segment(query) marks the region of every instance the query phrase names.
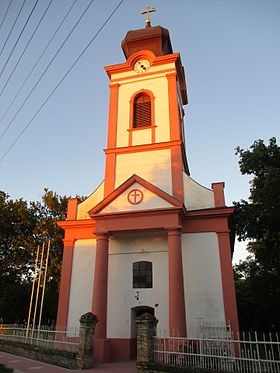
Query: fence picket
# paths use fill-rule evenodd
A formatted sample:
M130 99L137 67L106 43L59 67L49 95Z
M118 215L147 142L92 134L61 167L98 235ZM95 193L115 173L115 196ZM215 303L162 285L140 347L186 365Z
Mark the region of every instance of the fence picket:
M64 329L51 327L41 326L40 330L36 329L32 330L27 330L26 326L22 325L18 325L12 324L5 325L1 324L0 327L0 339L10 341L17 341L28 344L67 351L77 352L78 344L79 331L79 327L75 327Z
M228 372L257 373L267 373L280 372L280 344L278 334L274 336L270 333L268 338L262 337L260 339L257 333L241 334L236 334L236 339L230 337L232 335L227 335L222 338L205 338L201 337L195 338L185 338L173 335L169 338L164 331L164 337L155 337L155 349L154 351L155 361L167 365L171 365L181 367L187 367L217 370ZM214 336L218 336L215 331ZM206 334L209 335L209 329Z

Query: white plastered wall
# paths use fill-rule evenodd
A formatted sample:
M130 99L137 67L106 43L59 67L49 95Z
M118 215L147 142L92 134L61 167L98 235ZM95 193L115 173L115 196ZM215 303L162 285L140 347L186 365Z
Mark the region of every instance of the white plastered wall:
M133 146L147 144L151 144L152 140L152 128L142 128L141 130L137 130L132 132L132 144Z
M92 310L93 281L94 277L95 261L95 257L96 239L87 239L85 240L79 240L75 241L73 257L71 280L67 326L79 326L79 320L81 315Z
M78 205L77 214L77 220L88 219L89 219L88 211L92 209L95 206L103 199L104 195L104 180L98 187L88 198Z
M141 177L145 180L158 187L172 196L172 185L171 162L171 155L169 149L160 150L143 152L139 152L127 154L119 154L116 158L116 170L115 189L130 177L135 174Z
M194 233L182 235L182 252L183 258L184 280L185 302L186 308L187 330L188 337L197 337L199 334L199 326L202 321L210 322L225 323L224 303L223 301L222 282L217 234L213 232L208 233Z
M185 201L184 202L187 209L188 210L202 209L207 208L211 208L215 207L214 200L214 194L213 190L207 188L201 185L194 180L190 178L187 174L183 172L184 192L184 197Z
M135 183L130 187L123 193L115 199L108 205L99 212L102 213L108 213L124 211L132 211L162 208L166 208L173 207L172 205L161 198L149 190L138 183ZM143 200L138 204L131 204L128 200L128 196L130 192L135 189L140 190L143 194Z
M135 337L132 332L131 319L131 309L138 306L147 306L155 308L155 316L159 321L158 328L168 330L168 265L167 242L166 234L156 233L143 233L141 234L129 234L118 236L114 239L110 239L109 246L109 266L108 289L108 315L107 328L108 338L128 338ZM153 289L133 289L132 274L133 263L138 261L151 261L153 264Z

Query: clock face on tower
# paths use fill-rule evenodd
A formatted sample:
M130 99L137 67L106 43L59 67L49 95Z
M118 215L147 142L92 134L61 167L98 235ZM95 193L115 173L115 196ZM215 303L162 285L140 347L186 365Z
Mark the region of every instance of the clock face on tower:
M134 66L134 71L137 73L143 73L149 70L151 65L150 62L151 61L145 60L140 60L136 62Z

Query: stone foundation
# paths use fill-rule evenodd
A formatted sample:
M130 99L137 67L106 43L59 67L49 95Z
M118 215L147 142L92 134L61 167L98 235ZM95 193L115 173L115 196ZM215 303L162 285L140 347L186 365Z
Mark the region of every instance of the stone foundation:
M6 352L19 356L21 356L46 363L59 366L70 369L78 369L78 365L76 359L76 353L41 347L42 346L35 346L18 342L1 340L0 338L0 350Z

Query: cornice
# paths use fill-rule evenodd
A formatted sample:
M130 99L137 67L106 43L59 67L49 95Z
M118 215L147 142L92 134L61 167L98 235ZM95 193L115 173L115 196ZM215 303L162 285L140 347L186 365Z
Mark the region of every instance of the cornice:
M153 151L163 149L167 149L176 146L181 146L182 142L182 140L173 140L175 141L170 141L152 144L148 144L136 145L125 147L110 148L104 149L105 154L109 154L113 153L116 154L128 153L144 151Z
M55 223L61 228L65 230L66 229L86 228L90 228L95 227L95 221L92 219L84 219L80 220L71 220L59 221Z
M180 61L180 55L179 53L175 53L156 57L151 51L147 50L142 50L131 55L126 62L120 64L110 65L105 67L105 69L110 79L111 79L112 75L115 74L131 71L133 71L133 67L135 62L140 59L147 59L151 62L151 66L158 66L170 63L176 63L179 59Z
M222 207L218 208L214 207L214 208L195 210L187 210L186 219L186 220L191 219L211 218L224 217L228 217L232 215L235 209L234 207Z
M97 221L107 219L116 219L128 217L130 218L137 217L152 216L165 215L178 214L182 215L184 211L183 207L179 208L180 207L171 207L169 208L160 208L153 210L137 210L117 212L98 214L93 214L91 215L93 219Z

